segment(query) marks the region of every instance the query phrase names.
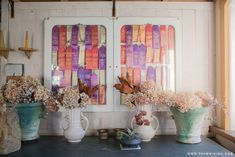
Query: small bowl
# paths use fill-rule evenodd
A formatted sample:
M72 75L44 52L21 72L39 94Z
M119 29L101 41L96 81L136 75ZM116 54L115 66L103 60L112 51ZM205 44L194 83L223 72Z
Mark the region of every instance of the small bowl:
M129 146L129 147L139 145L141 143L141 139L138 137L137 137L133 139L121 139L120 142L122 145Z

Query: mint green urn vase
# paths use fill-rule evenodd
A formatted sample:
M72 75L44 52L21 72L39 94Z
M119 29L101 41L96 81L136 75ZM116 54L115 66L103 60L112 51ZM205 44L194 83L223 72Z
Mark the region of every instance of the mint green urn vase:
M39 136L38 131L39 129L40 119L42 112L42 104L38 102L34 103L20 103L16 105L16 109L19 117L21 132L21 141L28 141L37 139Z
M208 111L208 108L204 107L191 110L188 111L183 113L178 110L177 108L173 107L170 108L170 109L174 117L174 119L177 131L177 141L183 143L187 143L191 144L200 143L201 141L201 130L205 115Z

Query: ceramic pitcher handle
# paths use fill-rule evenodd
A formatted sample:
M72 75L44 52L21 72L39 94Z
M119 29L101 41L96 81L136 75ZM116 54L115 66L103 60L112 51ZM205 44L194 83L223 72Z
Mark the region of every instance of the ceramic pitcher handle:
M155 133L156 133L159 127L159 122L157 117L153 115L152 116L156 123L156 128L154 129Z
M89 126L89 122L88 118L83 115L83 112L81 112L81 116L84 120L85 118L85 120L87 124L84 131L86 132Z
M67 111L63 121L62 122L62 126L63 130L67 130L69 126L69 113L68 115Z
M135 117L133 117L131 121L131 129L134 129L133 123L135 119Z

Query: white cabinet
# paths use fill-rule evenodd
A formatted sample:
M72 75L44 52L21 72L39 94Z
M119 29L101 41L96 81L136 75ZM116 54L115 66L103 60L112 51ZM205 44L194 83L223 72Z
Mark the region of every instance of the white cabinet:
M113 82L113 23L112 19L99 17L95 18L89 17L50 17L45 20L45 32L44 36L45 40L44 45L44 84L51 89L54 90L59 87L76 86L78 77L88 85L91 86L100 85L98 91L92 96L91 103L86 109L87 112L106 111L113 111L113 90L112 86Z
M148 80L152 80L156 82L161 89L174 91L179 89L181 85L182 68L181 61L182 56L181 41L181 26L179 21L175 18L144 18L122 17L114 19L103 17L94 18L88 17L52 17L45 20L45 40L44 71L45 85L53 90L58 87L69 86L76 86L78 77L87 84L92 86L98 84L100 85L100 89L92 98L92 104L88 105L86 112L113 111L127 111L127 109L121 102L121 96L119 92L113 88L113 84L118 82L117 77L124 76L128 73L132 78L133 83L138 84L143 81Z
M178 90L181 86L182 61L181 60L182 56L181 39L181 26L179 21L175 18L152 18L144 17L140 18L128 17L122 17L115 20L114 25L114 59L114 82L118 82L117 76L121 76L125 77L127 73L130 75L134 84L138 84L143 81L152 80L156 83L158 87L164 90L170 90L174 91ZM119 92L120 91L114 90L114 111L126 111L128 107L121 105L123 97Z

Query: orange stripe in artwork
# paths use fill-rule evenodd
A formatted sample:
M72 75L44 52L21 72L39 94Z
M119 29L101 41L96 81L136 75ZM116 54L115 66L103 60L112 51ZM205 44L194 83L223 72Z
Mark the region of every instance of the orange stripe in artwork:
M146 46L149 48L152 48L152 25L151 24L147 24L145 27L146 42Z
M156 64L160 62L160 49L153 49L153 63Z
M59 48L62 49L62 48L65 49L66 48L66 44L67 40L66 42L67 38L66 40L67 36L67 31L66 26L61 26L59 29Z
M165 44L167 44L166 39L166 25L161 25L160 28L161 44L161 48L162 47L166 48L167 45Z
M147 47L146 58L146 62L148 63L152 63L153 59L153 49L151 47Z
M133 42L137 42L138 40L139 29L139 25L133 25Z
M160 28L161 42L161 53L160 51L161 55L160 53L160 59L162 64L165 64L166 60L166 53L167 43L166 38L167 40L166 33L166 25L161 25Z
M169 26L168 29L168 41L169 45L168 46L170 50L174 50L175 48L175 30L173 26Z
M121 43L125 43L126 41L126 35L125 37L126 31L125 27L124 25L121 29Z
M135 68L134 71L134 83L135 85L139 85L141 81L141 69L139 68Z
M126 46L125 45L121 45L121 64L126 64Z
M122 78L126 78L126 67L121 67L121 76Z
M165 64L166 62L166 49L164 47L160 49L160 60L162 64Z
M98 26L97 25L93 25L91 26L92 34L92 47L94 47L98 46Z
M85 58L85 60L86 64L85 62L86 68L87 69L92 69L92 49L88 49L84 50L86 51Z
M98 48L96 47L92 48L91 50L87 49L86 50L86 69L90 69L94 70L98 69Z
M58 55L58 63L59 67L61 70L65 69L65 55L64 48L59 48Z
M71 70L65 70L64 77L64 86L71 86Z
M68 70L70 70L72 67L72 49L70 45L68 48L67 46L66 53L66 62L65 60L66 64L66 67L64 67Z
M93 47L92 50L92 69L94 70L98 69L98 47Z
M99 85L98 94L98 102L101 106L102 105L106 103L106 89L105 85L101 85L100 87Z
M145 25L141 25L140 28L140 41L141 43L145 43Z

